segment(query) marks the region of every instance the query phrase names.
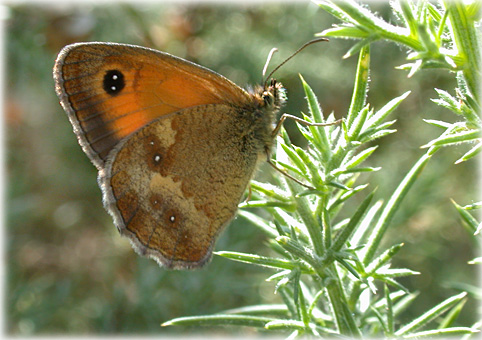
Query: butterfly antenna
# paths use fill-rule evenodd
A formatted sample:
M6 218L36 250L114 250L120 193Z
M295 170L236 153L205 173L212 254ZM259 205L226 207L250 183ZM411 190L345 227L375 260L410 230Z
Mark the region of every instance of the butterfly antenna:
M303 45L290 56L281 63L271 71L269 75L265 78L264 87L266 87L268 81L275 72L279 69L287 62L304 49L309 46L315 43L326 41L328 41L328 39L324 38L317 38L319 39L315 39L308 42ZM271 58L273 53L274 53L276 49L272 49L271 51L264 69L263 70L263 75L265 74L265 70L267 67L268 63Z
M269 64L271 59L275 52L279 51L278 50L277 48L272 48L271 51L270 51L265 64L263 69L262 74L263 80L265 75Z

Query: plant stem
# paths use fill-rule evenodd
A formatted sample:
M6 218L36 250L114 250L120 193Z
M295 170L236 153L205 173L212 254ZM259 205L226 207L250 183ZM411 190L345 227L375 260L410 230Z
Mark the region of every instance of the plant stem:
M324 243L321 225L317 221L317 220L313 214L313 209L307 197L305 196L296 196L299 192L299 185L293 181L287 179L287 183L297 205L297 212L304 223L309 233L312 244L316 255L322 257L325 252Z
M366 251L363 257L363 263L366 265L372 260L379 245L395 213L398 209L403 199L418 177L428 161L431 157L432 153L428 152L419 159L406 175L390 198L383 210L379 219L375 226L370 238L367 243Z
M409 30L394 26L375 16L367 10L354 2L350 1L341 1L337 2L337 6L348 15L356 21L369 29L371 33L384 38L395 41L408 46L412 49L418 51L423 51L423 45L411 36Z
M476 101L480 103L480 90L478 82L480 75L479 60L480 62L480 53L477 39L477 35L472 18L470 18L467 12L467 6L461 0L444 0L444 4L450 19L455 44L461 57L466 62L462 71L468 87Z
M338 275L335 264L331 264L329 268L332 280L330 284L326 287L335 318L340 334L352 337L356 337L360 338L362 336L359 329L356 324L353 315L348 306L348 302L342 286L341 281Z

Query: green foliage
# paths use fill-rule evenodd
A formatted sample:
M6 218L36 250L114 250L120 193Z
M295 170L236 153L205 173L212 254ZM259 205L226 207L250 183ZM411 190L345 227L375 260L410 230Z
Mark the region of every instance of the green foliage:
M391 41L409 49L408 59L410 63L398 67L409 70L409 78L421 69L432 68L441 68L457 73L458 86L455 90L456 98L444 90L436 89L440 99L432 99L435 103L450 110L463 118L464 122L444 126L439 121L438 125L445 130L439 138L427 143L425 147L465 144L472 148L456 162L463 162L475 156L481 148L480 94L479 80L481 76L480 63L480 45L477 39L476 25L480 18L480 2L465 4L461 1L441 1L437 6L427 1L414 2L406 0L391 2L394 12L400 20L402 26L395 26L374 15L366 8L352 1L335 2L327 1L316 2L327 11L344 22L341 26L324 30L319 36L360 39L345 56L349 56L359 51L362 47L380 39Z
M308 190L290 179L279 178L279 188L257 182L253 187L253 199L241 206L245 209L252 207L264 208L271 217L265 218L244 211L240 214L265 232L273 257L235 252L216 252L219 256L276 271L267 280L276 282L275 290L281 297L286 307L259 305L215 315L173 319L163 325L183 325L204 324L249 326L281 331L293 338L301 335L328 336L336 334L349 337L376 336L411 338L473 334L479 331L480 325L457 327L456 320L467 300L467 293L463 292L446 299L406 323L399 317L417 297L398 281L402 277L420 274L413 270L393 267L392 262L404 244L388 246L381 243L405 197L438 150L455 145L470 145L471 149L459 159L458 163L471 159L480 149L480 119L477 77L479 73L478 41L474 31L480 5L466 5L460 1L444 2L437 6L425 1L416 2L402 1L391 3L403 26L394 26L375 15L368 8L351 1L338 2L320 1L319 6L342 21L342 25L324 31L318 35L361 40L347 52L346 57L359 53L358 63L350 107L342 123L337 126L333 113L325 121L315 93L301 77L309 112L302 115L307 124L298 124L298 128L310 147L306 150L293 145L285 130L278 139L276 163L314 189ZM381 167L361 166L377 149L371 143L396 131L391 128L395 120L387 121L388 117L407 96L409 91L390 100L380 109L374 110L367 102L370 49L373 42L381 39L391 41L409 48L408 63L401 68L409 70L409 77L426 68L441 68L457 74L456 98L444 90L436 89L440 97L432 102L451 111L462 121L452 123L430 119L428 123L444 130L440 136L426 143L426 151L405 175L385 204L378 202L372 203L374 190L359 198L369 183L358 184L362 172L373 176ZM480 224L466 211L474 207L455 206L472 232L480 232ZM357 203L357 207L348 218L340 218L348 207ZM314 126L310 123L329 123L325 126Z

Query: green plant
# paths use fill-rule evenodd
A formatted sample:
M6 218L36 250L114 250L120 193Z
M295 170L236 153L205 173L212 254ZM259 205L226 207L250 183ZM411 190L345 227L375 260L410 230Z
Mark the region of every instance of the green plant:
M279 178L278 186L256 182L252 183L253 199L242 204L240 215L249 220L268 235L268 245L277 256L264 256L223 251L216 254L226 258L276 270L267 280L276 282L276 290L285 304L251 306L212 315L179 318L169 321L163 325L241 325L288 332L291 337L308 334L319 336L341 335L349 337L378 336L411 338L415 337L472 334L478 331L479 324L469 327L455 327L456 319L467 300L467 293L463 292L446 299L406 324L397 320L417 296L398 282L399 277L419 274L406 268L391 268L391 261L404 245L399 243L385 249L381 242L404 198L437 151L452 145L466 145L470 148L455 163L464 162L474 157L481 149L480 90L477 80L480 75L480 59L476 25L480 18L480 3L465 4L460 1L445 1L437 5L424 1L400 1L391 4L402 25L395 26L376 16L368 9L351 1L338 2L320 1L319 6L342 21L342 25L321 32L318 36L358 39L357 43L347 52L346 57L359 53L354 89L349 109L342 124L324 127L297 125L310 147L306 150L293 145L285 131L278 139L276 163L316 189L307 190L289 179ZM366 103L370 65L370 45L381 38L409 48L408 63L399 67L408 70L408 77L426 68L446 69L456 75L458 85L453 96L447 90L435 89L440 96L433 103L452 111L460 121L427 120L429 124L443 130L439 137L424 144L426 151L412 167L386 202L372 202L374 190L360 198L369 185L359 183L362 173L374 173L381 168L361 165L377 148L373 141L396 132L392 128L395 121L386 119L407 96L408 92L388 101L382 108L375 110ZM336 121L333 114L325 120L314 92L302 78L310 114L302 114L306 121L319 123ZM474 231L481 228L462 207L456 205L461 215ZM262 208L269 213L269 218L263 218L243 208ZM355 204L357 208L352 213L348 207Z

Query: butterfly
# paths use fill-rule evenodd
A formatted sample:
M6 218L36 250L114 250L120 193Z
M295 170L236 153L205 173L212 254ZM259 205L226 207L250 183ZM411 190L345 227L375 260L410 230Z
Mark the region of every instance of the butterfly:
M98 170L98 182L102 191L104 207L111 215L120 234L127 237L137 253L157 261L161 267L173 269L187 269L201 267L210 260L217 237L235 215L238 206L259 162L268 160L278 128L276 127L277 115L286 98L286 92L281 83L272 78L251 90L244 90L220 74L178 57L148 48L125 44L92 42L68 45L62 49L56 60L53 72L56 92L76 134L79 144Z

